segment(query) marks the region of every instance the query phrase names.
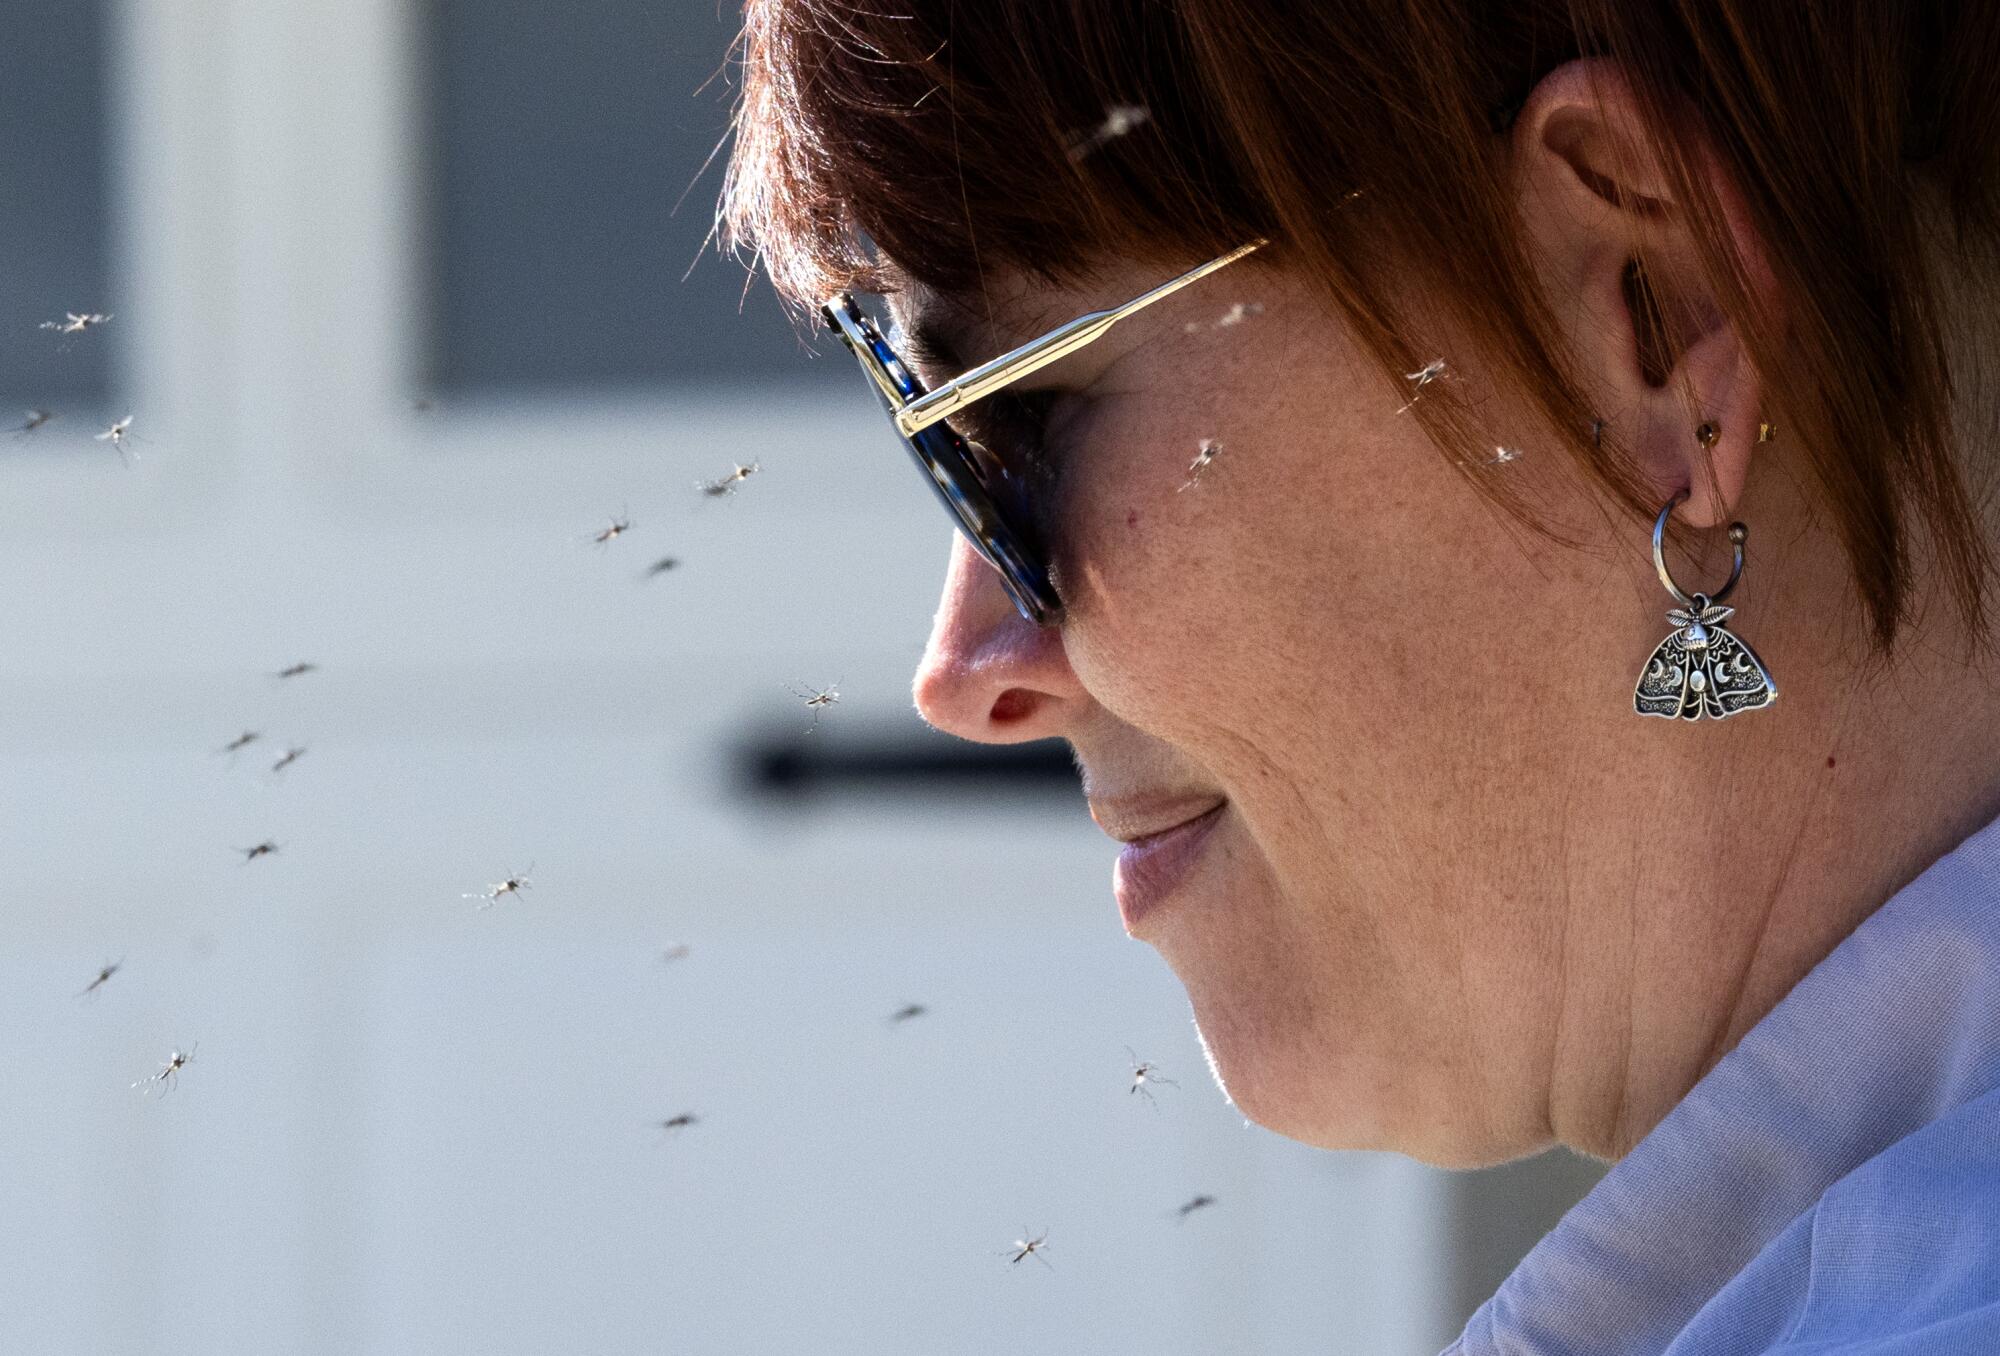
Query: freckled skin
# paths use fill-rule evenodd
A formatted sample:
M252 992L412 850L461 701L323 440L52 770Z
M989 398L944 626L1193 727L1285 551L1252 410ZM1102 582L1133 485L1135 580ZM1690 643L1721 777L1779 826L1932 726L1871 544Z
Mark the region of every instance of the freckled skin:
M1478 446L1440 451L1408 412L1409 384L1375 366L1301 276L1250 257L1191 286L1037 377L1076 396L1051 412L1049 442L1064 466L1052 564L1068 612L1060 629L1028 626L965 542L955 541L941 604L914 691L935 726L986 743L1063 736L1075 746L1094 796L1157 792L1228 800L1193 876L1137 927L1184 983L1216 1074L1243 1114L1276 1131L1325 1148L1392 1149L1442 1167L1490 1166L1562 1143L1602 1159L1622 1156L1813 964L1919 869L2000 810L2000 699L1976 671L1947 668L1857 694L1862 616L1839 544L1814 517L1797 443L1760 446L1735 504L1755 535L1730 628L1754 642L1786 693L1770 710L1691 727L1633 715L1631 689L1675 602L1653 575L1650 526L1581 478L1547 427L1448 326L1427 333L1419 355L1444 354L1454 380L1427 388L1425 401L1461 400L1480 420ZM1693 421L1621 368L1604 326L1620 254L1577 252L1611 282L1557 306L1612 423L1640 402L1632 443L1663 504L1687 479ZM1172 261L1111 261L1083 288L994 277L995 321L976 320L975 360L1147 289L1177 270ZM1507 476L1569 545L1538 539L1478 496L1464 476ZM1684 588L1718 585L1730 550L1718 529L1696 534L1696 558L1670 557ZM1188 452L1206 437L1231 449L1186 493ZM1183 325L1237 303L1259 307L1219 336ZM1812 774L1834 746L1851 767L1839 784ZM952 305L913 286L893 302L904 311ZM1504 443L1523 455L1496 466L1457 467Z

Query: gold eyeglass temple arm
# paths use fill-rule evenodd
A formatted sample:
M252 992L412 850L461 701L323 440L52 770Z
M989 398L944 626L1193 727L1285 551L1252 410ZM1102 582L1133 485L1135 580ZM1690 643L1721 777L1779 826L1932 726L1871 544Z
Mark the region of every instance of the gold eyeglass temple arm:
M946 418L953 412L1014 381L1055 362L1101 337L1114 323L1268 243L1261 238L1200 265L1114 309L1084 315L1047 334L959 376L898 410L895 417L898 428L907 437Z

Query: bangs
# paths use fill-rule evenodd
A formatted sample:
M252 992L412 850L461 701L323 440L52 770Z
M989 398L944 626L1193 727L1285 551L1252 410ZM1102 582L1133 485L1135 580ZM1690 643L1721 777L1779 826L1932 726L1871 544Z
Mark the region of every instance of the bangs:
M893 286L870 242L912 278L946 295L969 296L998 268L1018 269L1038 280L1062 285L1088 276L1090 261L1108 257L1169 263L1213 255L1270 232L1275 222L1216 137L1222 120L1181 76L1192 66L1188 32L1172 6L1126 0L1032 0L944 7L946 13L875 13L829 0L750 5L739 43L743 81L720 217L726 249L752 248L786 302L808 309L841 289L881 293Z

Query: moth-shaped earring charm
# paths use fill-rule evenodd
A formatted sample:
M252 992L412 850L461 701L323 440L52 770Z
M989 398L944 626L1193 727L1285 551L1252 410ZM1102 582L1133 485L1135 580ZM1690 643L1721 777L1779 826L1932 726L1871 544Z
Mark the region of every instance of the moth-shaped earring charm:
M1775 683L1750 645L1723 628L1735 609L1719 605L1735 586L1742 572L1747 527L1741 522L1731 523L1728 534L1734 549L1734 562L1728 582L1714 595L1684 593L1673 580L1665 561L1663 541L1665 525L1673 507L1688 494L1682 489L1660 510L1653 532L1653 556L1661 583L1687 608L1671 608L1665 616L1677 628L1651 654L1634 690L1634 709L1638 714L1695 720L1705 715L1717 719L1770 705L1778 695Z

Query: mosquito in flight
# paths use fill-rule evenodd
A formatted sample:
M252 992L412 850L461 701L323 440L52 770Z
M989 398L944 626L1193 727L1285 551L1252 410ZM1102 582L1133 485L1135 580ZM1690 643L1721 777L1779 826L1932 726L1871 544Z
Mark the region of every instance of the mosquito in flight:
M816 730L820 718L826 708L838 701L837 684L818 690L803 690L795 684L789 689L804 701L805 706L814 711L814 721L808 732Z
M220 754L233 754L238 751L261 738L261 732L246 730L217 751Z
M11 430L14 434L23 436L31 434L59 416L56 411L39 408L27 409L24 423Z
M657 1123L662 1130L676 1135L681 1131L698 1123L699 1117L693 1112L684 1112L672 1117L662 1120Z
M622 511L620 515L613 518L605 528L591 535L591 539L595 544L602 546L607 544L630 529L632 525L629 515Z
M1046 1246L1047 1231L1045 1229L1042 1234L1030 1239L1019 1239L1015 1240L1010 1261L1015 1264L1032 1255L1045 1266L1050 1266L1041 1254ZM1029 1232L1024 1225L1023 1234Z
M1470 465L1475 464L1489 467L1509 463L1522 457L1523 453L1520 449L1496 444L1493 450L1493 455L1482 458L1475 462L1457 458L1458 465Z
M272 764L271 769L272 773L279 773L303 755L307 750L305 746L292 746L287 748L286 752Z
M1223 449L1223 445L1213 439L1202 439L1198 446L1198 454L1190 464L1188 478L1176 491L1183 491L1197 483L1202 473Z
M1159 1083L1177 1087L1177 1082L1162 1075L1155 1064L1141 1060L1128 1045L1127 1050L1132 1059L1132 1080L1128 1093L1143 1093L1149 1101L1157 1105L1147 1084Z
M661 954L661 963L671 963L685 958L691 954L691 947L685 943L676 943L663 950Z
M245 854L245 865L259 857L276 853L281 845L269 840L265 840L249 848L237 848L236 850Z
M277 672L273 676L281 680L297 677L317 670L318 665L310 662L299 662L291 665Z
M59 335L79 334L112 318L109 314L65 312L66 318L62 321L42 321L37 328L54 331Z
M122 419L115 422L104 431L94 436L95 440L111 442L123 458L130 460L125 450L125 443L128 437L136 437L128 432L135 416L129 414Z
M909 1003L900 1008L885 1020L890 1024L900 1024L926 1014L928 1010L925 1005L916 1003Z
M1117 105L1108 109L1105 118L1089 133L1073 141L1067 150L1071 162L1080 161L1112 141L1129 134L1148 121L1151 114L1145 107L1137 105Z
M1406 380L1414 383L1414 390L1410 400L1395 412L1399 414L1407 411L1421 398L1424 388L1436 381L1444 378L1446 370L1445 360L1438 358L1427 363L1416 372L1404 374Z
M1177 1220L1183 1221L1191 1214L1198 1210L1212 1206L1217 1202L1215 1197L1204 1194L1196 1196L1177 1208L1176 1212Z
M108 314L65 312L65 320L57 321L53 320L41 322L37 328L54 332L59 340L59 351L66 352L77 342L77 336L111 319Z
M677 557L667 556L655 561L644 573L641 577L642 581L654 578L671 571L679 566L681 562Z
M149 1094L157 1086L164 1092L171 1091L176 1086L179 1071L191 1061L198 1046L198 1042L185 1052L175 1048L159 1070L143 1079L135 1082L131 1086L135 1089L143 1089Z
M481 909L490 907L501 898L510 894L517 894L530 886L529 878L533 868L532 862L527 870L512 874L500 882L491 885L483 892L464 894L464 898L482 900Z
M760 464L754 461L748 465L735 464L731 473L712 481L696 481L697 486L708 497L720 497L733 492L737 484L745 480L760 469Z
M79 997L91 995L113 977L122 967L123 960L109 963L102 966L97 974L84 990L80 992Z
M1263 308L1262 303L1254 302L1235 302L1217 319L1213 322L1213 328L1228 328L1239 324L1248 317L1262 313ZM1205 328L1211 328L1198 321L1189 321L1184 324L1184 332L1193 333Z

